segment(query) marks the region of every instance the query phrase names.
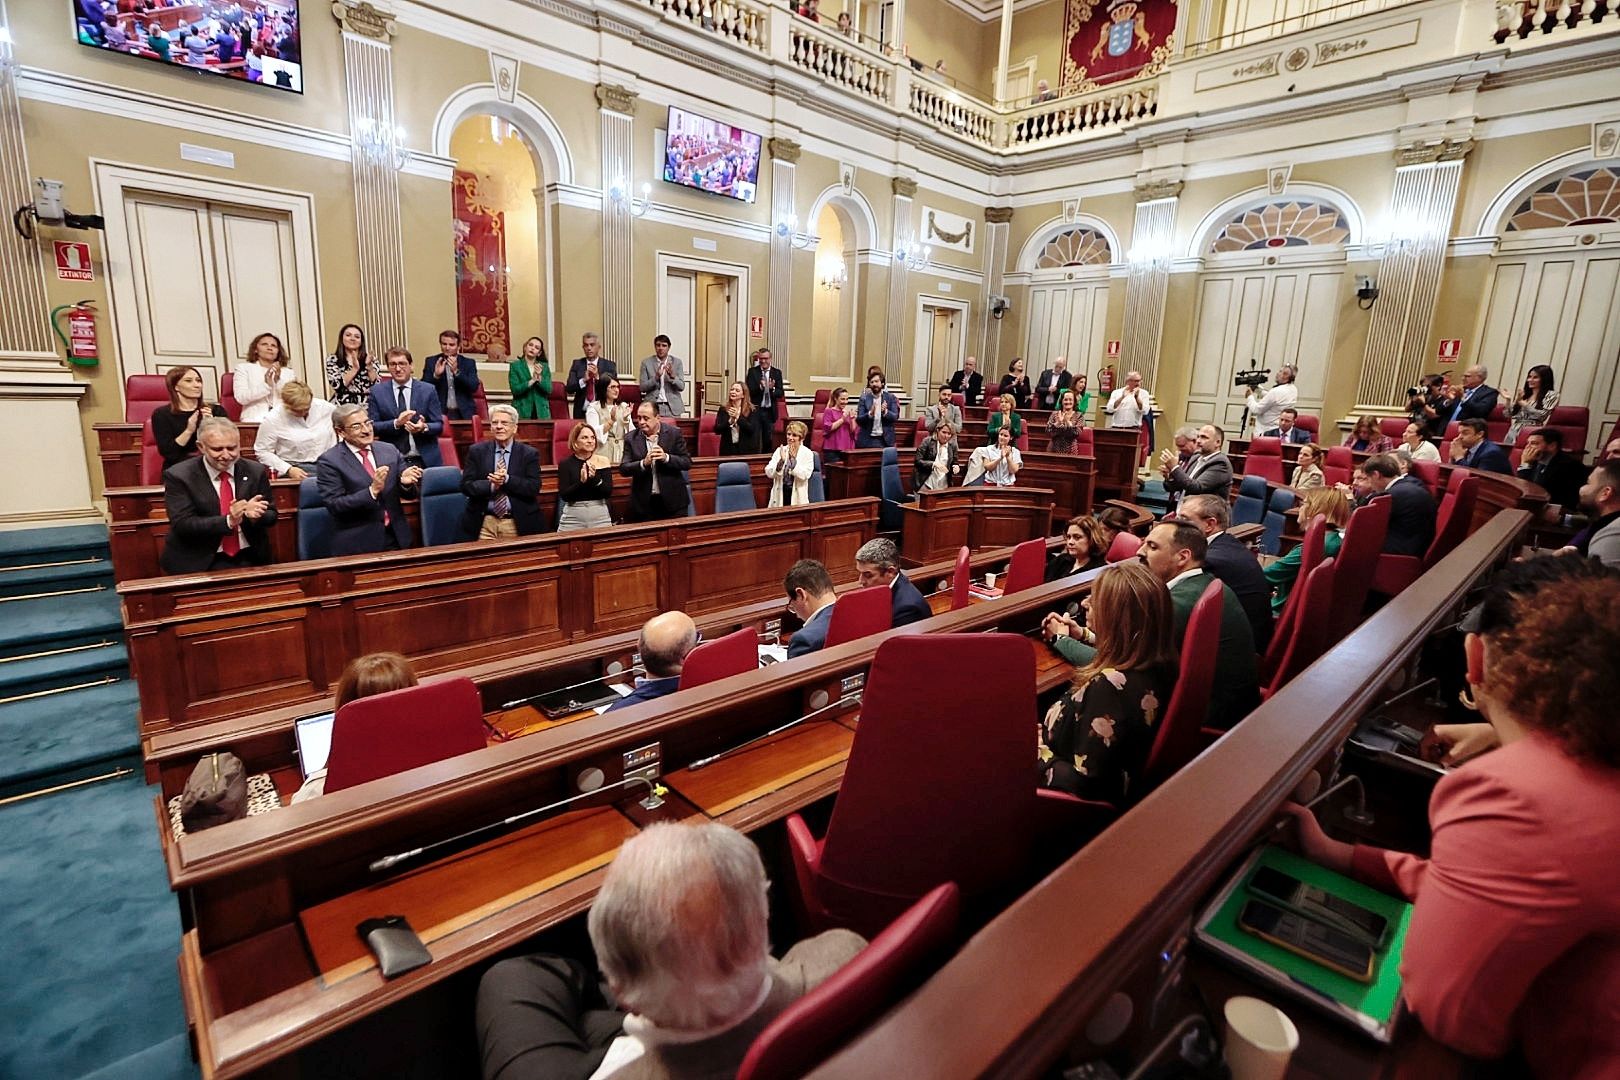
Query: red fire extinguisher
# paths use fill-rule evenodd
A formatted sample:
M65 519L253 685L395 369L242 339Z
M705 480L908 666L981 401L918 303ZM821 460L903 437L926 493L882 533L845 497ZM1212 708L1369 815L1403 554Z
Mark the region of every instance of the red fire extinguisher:
M1098 384L1100 392L1104 394L1111 394L1114 388L1114 378L1115 374L1113 365L1107 365L1098 373Z
M73 304L59 306L51 311L51 323L67 352L67 358L70 363L81 366L96 366L99 362L99 351L95 321L94 301L83 300ZM67 332L63 332L59 319L66 312Z

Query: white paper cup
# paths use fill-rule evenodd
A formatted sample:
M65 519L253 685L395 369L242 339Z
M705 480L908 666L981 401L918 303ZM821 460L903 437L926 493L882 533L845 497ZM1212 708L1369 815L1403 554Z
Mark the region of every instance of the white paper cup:
M997 574L993 572L986 572L985 579L986 587L994 590Z
M1286 1073L1291 1056L1299 1044L1299 1031L1285 1013L1267 1003L1253 997L1237 996L1229 999L1224 1006L1226 1025L1225 1058L1234 1080L1282 1080Z

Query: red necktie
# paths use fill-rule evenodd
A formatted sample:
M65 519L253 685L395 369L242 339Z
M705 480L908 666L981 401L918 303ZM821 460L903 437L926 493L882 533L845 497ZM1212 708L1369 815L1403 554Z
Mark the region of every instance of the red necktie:
M227 518L228 525L234 497L234 493L228 472L220 472L219 477L219 497L221 514ZM238 555L241 547L236 528L232 528L222 542L219 550L229 558Z
M362 463L369 476L375 476L375 468L372 461L369 448L362 448L360 452ZM386 509L384 509L383 516L383 523L386 528L389 524L389 515Z

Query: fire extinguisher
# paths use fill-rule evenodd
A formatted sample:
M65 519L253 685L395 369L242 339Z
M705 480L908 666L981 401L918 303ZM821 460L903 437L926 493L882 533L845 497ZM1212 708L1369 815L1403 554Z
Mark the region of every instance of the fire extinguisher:
M1111 394L1114 388L1114 369L1113 365L1107 365L1098 373L1098 383L1099 389L1102 394Z
M94 301L82 300L73 304L57 306L51 313L51 325L67 350L67 358L70 363L81 366L97 366L99 361ZM66 313L67 331L65 335L59 321L62 314Z

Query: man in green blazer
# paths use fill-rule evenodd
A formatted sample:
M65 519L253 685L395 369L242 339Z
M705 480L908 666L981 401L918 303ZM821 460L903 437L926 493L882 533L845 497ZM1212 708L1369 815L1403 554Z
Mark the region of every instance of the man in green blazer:
M1258 665L1251 627L1234 592L1223 583L1221 625L1216 674L1207 719L1211 726L1228 729L1259 704ZM1169 587L1174 613L1174 631L1179 649L1194 607L1210 583L1218 580L1202 567L1207 543L1199 528L1183 522L1163 522L1155 525L1143 542L1137 557ZM1090 662L1096 652L1085 640L1090 632L1066 615L1048 615L1044 626L1059 654L1077 666Z

